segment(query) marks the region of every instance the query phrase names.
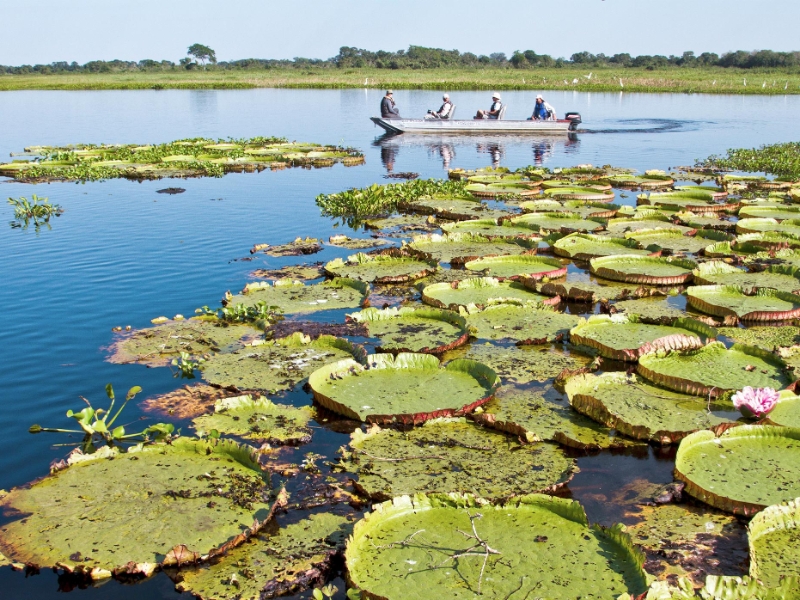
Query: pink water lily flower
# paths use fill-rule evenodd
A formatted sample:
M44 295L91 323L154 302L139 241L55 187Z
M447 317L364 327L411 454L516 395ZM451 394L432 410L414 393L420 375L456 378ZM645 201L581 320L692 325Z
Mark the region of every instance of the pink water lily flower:
M735 393L732 398L733 404L744 416L749 417L761 418L772 410L777 403L779 396L778 392L774 389L770 388L754 388L747 386Z

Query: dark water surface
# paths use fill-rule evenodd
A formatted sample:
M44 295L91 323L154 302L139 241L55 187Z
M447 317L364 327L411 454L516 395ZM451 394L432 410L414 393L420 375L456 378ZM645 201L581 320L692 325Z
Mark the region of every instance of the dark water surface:
M37 194L63 206L67 211L39 233L0 227L0 304L8 311L0 335L0 490L46 475L50 461L63 457L66 449L53 447L54 437L28 435L28 425L65 426L64 410L80 407L79 394L103 404L103 386L110 381L120 393L136 384L145 388L141 398L169 391L185 383L172 377L169 370L104 362L114 326L146 327L154 316L190 315L201 304L216 306L226 290L240 291L255 268L273 268L303 260L259 255L251 262L240 260L254 243L283 244L301 235L326 238L341 231L333 220L321 217L313 199L317 194L382 182L387 170L418 172L421 177L445 177L447 167L475 168L494 163L514 168L537 163L551 167L588 163L647 169L685 165L728 148L800 140L800 97L547 93L547 99L560 112L576 110L583 114L584 130L574 137L385 137L366 118L375 113L382 93L374 90L263 90L187 91L9 92L0 93L0 158L35 144L102 143L158 143L186 137L244 137L278 135L294 140L355 146L366 154L366 165L228 175L219 179L169 180L138 183L122 180L84 184L27 185L6 181L0 185L2 198ZM583 502L591 520L607 523L616 520L614 490L643 478L658 483L671 481L671 462L651 453L636 457L602 455L578 459L583 472L571 483L572 495ZM0 598L51 598L59 591L59 578L47 572L31 578L0 568ZM163 574L135 587L113 583L74 593L90 598L175 598L171 582ZM418 115L441 104L438 93L400 90L395 96L403 116ZM488 104L490 93L461 92L452 94L462 119ZM511 119L528 117L533 105L534 93L504 92ZM322 429L312 449L328 453L346 441L348 436ZM313 260L326 260L351 253L328 247ZM168 196L155 191L172 186L187 188L184 194ZM143 416L136 406L127 407L126 423ZM307 394L294 391L292 402L309 402ZM5 207L6 222L12 219L12 207ZM62 592L71 586L61 580Z

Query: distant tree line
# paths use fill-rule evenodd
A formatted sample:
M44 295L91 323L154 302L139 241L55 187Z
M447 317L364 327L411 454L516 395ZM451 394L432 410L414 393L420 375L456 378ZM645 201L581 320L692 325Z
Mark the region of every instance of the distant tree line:
M216 62L215 52L206 46L194 44L188 56L177 63L165 60L121 61L91 61L81 65L76 62L56 62L45 65L0 66L0 74L13 74L96 73L166 71L201 68L212 70L242 70L287 68L308 69L316 68L335 69L339 68L356 69L369 67L383 69L487 68L525 69L559 67L578 65L589 67L624 67L654 69L673 67L691 68L713 66L729 68L785 68L800 67L800 52L775 52L770 50L729 52L721 55L706 52L698 55L688 50L679 56L645 55L634 56L624 53L609 56L584 52L574 53L569 59L557 58L531 50L515 51L510 58L501 52L485 55L417 46L411 46L406 50L374 52L353 47L342 47L337 55L328 59L295 58L291 60L267 59L246 59Z

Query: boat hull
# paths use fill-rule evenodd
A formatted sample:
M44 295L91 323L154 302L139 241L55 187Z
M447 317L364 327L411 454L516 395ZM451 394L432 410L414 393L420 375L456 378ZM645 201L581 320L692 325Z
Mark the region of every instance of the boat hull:
M392 134L411 133L431 133L435 134L450 133L505 133L522 134L526 133L543 134L552 134L567 133L574 130L577 125L573 120L541 121L527 120L502 120L486 119L452 120L400 119L385 119L377 117L371 117L372 122Z

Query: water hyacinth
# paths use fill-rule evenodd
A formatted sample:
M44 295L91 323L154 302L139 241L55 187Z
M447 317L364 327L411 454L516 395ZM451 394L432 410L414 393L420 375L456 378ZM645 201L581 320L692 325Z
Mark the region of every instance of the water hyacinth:
M734 405L744 416L749 417L761 418L771 411L777 403L779 395L775 389L767 387L763 388L754 388L747 386L732 396L732 401Z

